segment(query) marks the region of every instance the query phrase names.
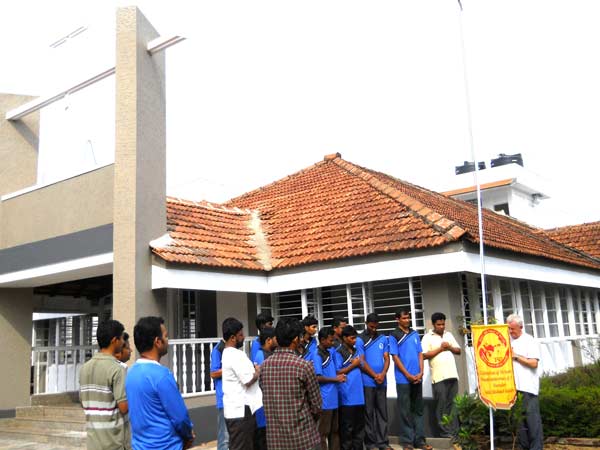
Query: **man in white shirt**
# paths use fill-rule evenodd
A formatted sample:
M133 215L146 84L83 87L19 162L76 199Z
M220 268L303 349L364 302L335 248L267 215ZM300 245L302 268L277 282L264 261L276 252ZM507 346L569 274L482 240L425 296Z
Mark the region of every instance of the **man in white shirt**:
M445 324L446 316L440 312L434 312L431 317L433 328L422 337L423 358L429 361L434 399L436 403L436 418L442 432L441 437L452 438L455 448L459 448L456 442L458 434L458 421L456 417L448 424L442 424L443 415L450 415L453 409L454 399L458 392L458 374L454 355L461 355L461 348L451 333L445 330Z
M506 322L508 324L513 356L513 365L516 390L522 394L525 418L520 428L518 436L520 446L526 450L543 450L543 431L538 399L539 387L539 378L541 371L539 366L540 354L539 346L533 337L523 331L523 319L514 313L507 317Z
M224 415L229 435L229 450L247 450L253 448L253 441L255 429L255 418L253 414L262 406L262 393L258 385L259 367L253 364L244 352L240 349L243 345L244 340L243 325L240 321L234 318L226 318L223 323L222 327L225 346L222 353L222 379Z

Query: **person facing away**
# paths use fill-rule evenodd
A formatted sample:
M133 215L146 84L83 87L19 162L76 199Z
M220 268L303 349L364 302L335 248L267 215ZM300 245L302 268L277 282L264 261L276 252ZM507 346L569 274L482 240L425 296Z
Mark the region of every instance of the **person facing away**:
M319 432L321 439L321 450L340 450L339 425L339 416L338 411L339 405L338 384L345 382L346 376L342 374L337 375L334 359L334 351L333 346L334 332L331 327L325 327L319 330L318 336L319 344L316 351L313 354L313 363L316 376L319 383L322 401L322 410L319 422Z
M451 415L453 410L454 400L458 392L458 373L454 356L462 353L459 345L453 336L445 327L446 316L440 312L436 312L431 315L431 320L433 328L424 335L421 342L424 359L429 361L433 394L436 404L435 408L436 420L442 432L441 437L450 438L457 450L458 421L455 415ZM450 423L444 424L442 420L445 415L453 418Z
M273 354L273 352L277 345L277 341L275 335L275 330L272 328L264 328L260 335L261 348L256 352L256 356L252 362L260 366L268 358ZM254 450L267 450L266 431L266 419L263 406L255 412L256 427L254 435Z
M296 319L283 317L279 320L275 328L275 333L278 345L272 356L265 360L261 367L260 384L263 390L263 400L267 424L267 445L269 450L306 450L319 448L320 438L317 425L321 411L322 402L319 387L312 363L301 358L296 353L303 330L301 323Z
M539 391L540 363L540 349L538 344L532 336L523 331L523 319L516 314L512 314L507 317L506 322L508 324L511 341L513 360L513 368L516 388L518 392L522 394L522 405L525 416L518 433L519 445L525 450L541 450L543 446L543 430L538 397Z
M120 352L115 353L115 357L119 362L124 371L126 376L128 367L127 363L130 359L131 355L131 349L129 339L129 334L125 331L123 335L124 343L122 349ZM123 415L124 423L124 445L126 450L131 450L131 432L129 418L129 414L127 413Z
M378 332L379 318L377 314L373 313L367 315L365 323L366 327L356 340L356 347L361 356L361 365L365 404L365 444L368 449L390 449L388 437L387 388L386 375L390 364L388 339L386 335Z
M141 317L134 328L134 343L141 357L129 368L125 386L130 402L130 420L132 435L132 446L134 450L178 450L191 448L195 436L188 412L173 375L168 368L160 364L160 360L168 351L168 332L161 317Z
M315 317L311 315L307 315L302 321L301 323L303 327L303 332L298 350L298 354L304 359L308 361L312 361L312 354L316 351L317 345L317 340L315 336L317 332L318 321Z
M223 339L225 343L225 347L222 353L222 371L224 416L229 435L229 450L248 450L253 448L254 436L256 426L254 414L262 405L262 394L257 382L260 373L258 365L252 363L242 350L244 339L243 324L232 316L225 319L222 325Z
M98 324L96 336L100 351L82 366L80 373L80 400L85 413L87 426L87 434L86 445L88 450L120 450L125 448L124 417L128 411L128 403L125 388L125 372L114 355L121 352L124 344L124 327L119 321L109 320Z
M225 347L225 343L222 339L218 344L213 347L210 358L210 376L214 381L214 386L216 394L217 422L217 450L228 450L229 446L229 436L225 421L223 406L222 370L222 353Z
M260 312L257 316L255 320L256 327L258 332L258 336L252 341L250 352L250 358L253 362L256 354L261 348L260 339L260 335L263 329L268 328L273 328L274 319L270 313L264 312Z
M340 422L340 438L342 450L362 450L364 437L364 392L361 371L361 355L355 346L357 338L357 333L353 326L347 325L342 332L343 345L335 351L334 356L337 375L346 375L346 382L339 384L340 398L340 406L339 410Z
M332 328L334 332L334 338L333 347L336 351L342 344L342 331L344 327L348 325L347 319L343 317L339 316L335 316L332 321Z
M420 338L417 332L410 328L411 319L410 310L400 310L395 313L398 326L389 336L390 351L395 367L395 373L397 397L397 406L400 425L399 439L401 444L405 450L420 448L424 450L432 450L432 446L426 443L424 432L422 385L423 369L423 356Z

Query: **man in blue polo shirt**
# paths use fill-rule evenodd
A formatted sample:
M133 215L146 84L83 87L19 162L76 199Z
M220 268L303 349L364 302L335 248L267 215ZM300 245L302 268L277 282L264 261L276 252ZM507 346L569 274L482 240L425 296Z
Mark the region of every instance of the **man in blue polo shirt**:
M423 356L419 333L410 328L411 319L410 311L406 310L398 310L395 315L399 327L391 333L389 338L390 350L395 366L395 372L397 396L397 404L400 427L400 442L405 450L420 448L424 450L432 450L432 446L426 443L424 432L422 387L423 365Z
M261 332L260 337L261 348L256 353L255 358L251 361L260 366L261 366L264 361L273 354L273 352L276 347L276 342L275 329L266 326ZM256 428L254 435L254 450L267 450L266 431L266 418L263 406L255 412Z
M368 449L390 449L388 438L387 391L386 375L389 365L389 349L387 336L378 332L379 318L377 314L373 313L366 316L366 329L357 337L356 346L361 356L362 379L364 387L365 409L365 444Z
M318 345L317 340L315 336L317 332L318 326L318 320L312 315L308 315L301 321L304 331L301 340L299 348L299 355L304 359L308 361L312 361L312 356L316 349Z
M270 313L265 312L261 312L256 316L255 322L257 329L258 334L256 338L252 342L250 352L250 360L254 361L256 354L261 348L262 346L260 342L260 335L263 329L268 328L273 328L273 323L274 319Z
M221 361L222 357L222 353L225 347L225 343L222 339L218 344L214 346L211 354L210 377L214 380L214 384L216 393L216 406L218 411L217 420L217 450L228 450L229 446L229 436L225 422L224 413L222 379L222 365Z
M338 407L339 405L338 392L338 383L343 383L346 379L346 375L341 374L337 375L334 359L334 337L335 333L331 327L324 327L318 332L319 345L316 351L312 354L315 372L320 388L322 400L322 410L319 422L319 431L321 438L321 450L340 450Z
M349 325L342 330L342 337L343 345L336 350L334 354L336 370L338 375L346 375L346 382L339 384L340 398L340 406L339 410L340 420L340 437L342 450L362 450L364 437L364 393L360 366L361 362L360 354L355 346L357 337L357 333L353 326Z

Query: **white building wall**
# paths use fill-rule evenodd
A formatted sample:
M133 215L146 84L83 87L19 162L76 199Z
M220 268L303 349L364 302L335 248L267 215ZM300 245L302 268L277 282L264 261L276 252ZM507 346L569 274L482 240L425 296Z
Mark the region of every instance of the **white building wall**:
M222 324L224 320L229 317L234 317L242 322L244 326L244 334L248 336L249 330L248 323L248 307L247 294L238 292L217 292L217 327L218 335L221 336L222 332Z

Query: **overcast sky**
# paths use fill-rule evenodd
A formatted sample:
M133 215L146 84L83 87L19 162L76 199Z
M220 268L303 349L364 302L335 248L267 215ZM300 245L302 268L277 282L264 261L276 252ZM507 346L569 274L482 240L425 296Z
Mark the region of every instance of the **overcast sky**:
M460 33L460 13L457 0L395 1L239 1L185 2L139 1L137 5L162 35L181 34L188 40L167 50L168 192L188 198L221 201L293 173L322 159L325 154L340 152L344 159L432 189L443 189L458 164L471 159ZM600 220L600 203L597 198L600 128L600 3L596 0L555 1L551 0L464 0L462 17L475 149L480 160L488 160L500 153L522 153L526 168L551 181L551 196L557 200L557 224ZM0 71L0 91L36 95L49 94L114 65L114 29L115 7L133 2L39 1L3 2L0 24L4 62ZM82 168L111 161L114 142L114 79L110 79L51 106L43 114L40 178L48 180ZM54 49L49 45L83 25L87 30Z

